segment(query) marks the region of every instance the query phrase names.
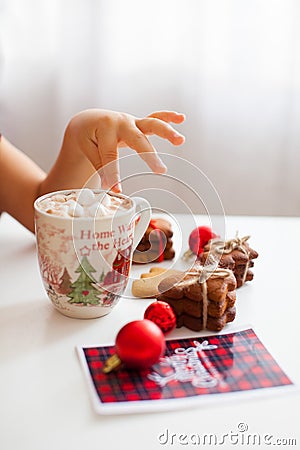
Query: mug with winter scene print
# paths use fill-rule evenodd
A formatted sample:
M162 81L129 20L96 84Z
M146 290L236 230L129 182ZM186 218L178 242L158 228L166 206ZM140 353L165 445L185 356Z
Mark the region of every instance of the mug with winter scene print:
M149 223L151 215L151 206L145 199L138 197L131 198L121 194L113 194L102 190L80 189L53 192L45 195L35 200L35 226L39 266L44 285L49 298L56 309L66 316L83 319L100 317L109 313L118 302L126 287L128 281L131 265L133 252L141 239Z

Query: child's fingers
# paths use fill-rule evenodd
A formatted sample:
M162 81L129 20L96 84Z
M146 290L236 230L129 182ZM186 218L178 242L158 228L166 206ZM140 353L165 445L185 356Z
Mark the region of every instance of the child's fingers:
M118 159L113 159L108 163L103 166L98 172L100 176L101 180L101 185L102 189L108 190L116 192L122 192L122 190L120 180L120 176L119 163Z
M160 111L154 112L147 117L152 118L150 117L155 118L165 121L163 122L168 122L178 123L176 124L182 123L185 119L185 115L181 113L178 113L174 111L169 111L163 110L165 111Z
M149 141L145 134L137 127L133 126L130 133L128 133L124 142L131 148L136 151L139 155L146 163L153 172L158 173L164 173L167 171L167 167L165 165L159 157L155 149Z
M136 120L136 125L144 134L148 135L152 135L154 134L170 141L174 145L180 145L184 143L185 139L183 135L175 130L173 127L164 121L156 118L147 118L141 119Z
M101 178L101 184L103 189L107 189L112 190L116 192L121 192L120 175L117 145L117 141L114 133L107 132L102 135L98 143L98 150L101 157L101 161L102 167L97 169Z
M108 186L109 184L103 171L103 164L101 152L98 149L96 145L97 150L98 151L93 153L97 153L97 159L96 163L93 164L99 175L101 180L101 188L104 189L108 189ZM92 163L94 162L90 160Z
M118 160L112 160L111 162L101 167L98 171L98 173L101 179L101 187L102 189L116 192L122 192L121 183L120 184L119 165Z

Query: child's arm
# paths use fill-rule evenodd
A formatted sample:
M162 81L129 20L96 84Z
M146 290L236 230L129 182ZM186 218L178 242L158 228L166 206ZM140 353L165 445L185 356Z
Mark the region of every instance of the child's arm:
M15 147L2 136L0 142L0 211L5 211L15 218L31 231L34 229L33 222L34 211L33 206L33 202L39 195L39 190L41 183L46 179L46 174L28 157Z
M138 119L128 114L102 110L87 110L75 116L70 122L66 129L62 146L60 153L48 176L32 161L10 143L3 136L0 142L0 210L6 211L30 230L34 231L34 218L33 204L35 199L42 194L60 189L77 188L84 186L90 177L98 170L102 181L102 187L106 189L111 188L116 191L120 191L118 163L118 147L127 146L138 152L152 170L157 173L164 173L166 169L153 148L146 135L155 134L170 141L173 145L181 145L185 138L170 126L169 122L180 123L184 120L184 116L175 112L163 111L154 113L146 118Z

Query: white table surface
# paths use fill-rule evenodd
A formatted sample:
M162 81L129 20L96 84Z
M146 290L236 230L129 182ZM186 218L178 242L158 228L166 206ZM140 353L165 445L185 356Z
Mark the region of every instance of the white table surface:
M117 331L130 320L141 319L146 306L154 300L122 299L111 314L99 319L89 320L78 320L65 317L53 308L44 291L37 264L34 236L7 215L3 215L0 222L0 450L130 449L191 448L196 446L182 445L176 440L163 445L159 443L158 436L166 431L177 434L213 434L237 433L238 423L248 424L248 433L270 434L279 439L297 439L297 446L285 446L285 448L300 448L299 417L299 392L280 394L274 389L272 396L247 399L238 397L233 401L227 402L224 395L217 404L193 407L187 409L168 412L110 416L100 416L93 411L84 377L75 350L76 344L113 344ZM238 290L237 315L235 322L226 329L230 332L234 327L250 324L263 342L287 373L296 383L300 383L299 333L300 303L299 289L300 279L300 218L228 217L226 229L227 237L233 237L238 228L240 235L251 234L250 245L261 253L254 266L255 280ZM183 216L177 215L178 221L182 227L184 248L191 228ZM186 329L174 330L170 338L190 334ZM141 267L133 269L133 276L137 277ZM235 444L220 448L238 448ZM262 445L258 448L270 448L270 445ZM198 224L203 223L199 217Z

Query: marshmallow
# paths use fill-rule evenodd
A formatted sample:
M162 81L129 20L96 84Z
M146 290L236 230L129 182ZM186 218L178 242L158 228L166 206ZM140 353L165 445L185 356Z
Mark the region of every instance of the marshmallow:
M63 205L59 205L59 208L57 204L55 210L60 216L67 217L69 216L69 209L68 205L64 204Z
M66 196L62 194L56 194L58 195L54 195L51 199L53 202L64 203L66 200Z
M105 215L109 215L109 211L100 203L94 203L93 205L89 207L88 212L89 212L89 216L94 217L100 217Z
M110 195L109 195L104 192L100 192L102 193L97 194L96 199L97 204L99 203L105 207L109 207L111 203L111 199Z
M82 206L77 202L73 200L69 200L65 203L68 204L68 214L74 217L80 217L84 216L84 210Z
M86 188L81 190L78 196L78 202L83 206L88 206L94 203L95 199L95 196L92 190Z
M95 203L91 205L88 209L88 216L91 217L95 217L97 213L98 205L98 203Z
M111 212L104 206L100 204L99 203L97 213L97 217L108 216L106 215L111 215Z

